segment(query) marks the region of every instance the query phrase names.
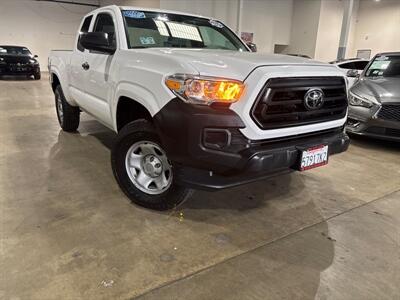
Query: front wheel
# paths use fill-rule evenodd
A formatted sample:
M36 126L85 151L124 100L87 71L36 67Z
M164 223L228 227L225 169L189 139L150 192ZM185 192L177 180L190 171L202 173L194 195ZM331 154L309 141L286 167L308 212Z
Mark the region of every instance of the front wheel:
M158 210L167 210L175 207L182 202L188 197L190 190L175 184L173 171L173 167L168 159L166 154L162 147L158 136L150 122L142 119L130 123L122 129L112 150L112 166L115 177L122 190L134 203L147 208Z

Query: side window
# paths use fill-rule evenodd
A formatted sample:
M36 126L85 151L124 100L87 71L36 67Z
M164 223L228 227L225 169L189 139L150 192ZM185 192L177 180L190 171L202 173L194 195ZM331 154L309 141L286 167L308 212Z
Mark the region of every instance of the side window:
M364 70L368 63L368 61L357 61L359 62L354 62L355 68L355 69L360 70L362 70L360 71Z
M354 69L354 63L352 62L348 62L350 63L344 63L340 65L339 64L339 68L348 69Z
M101 13L99 14L98 14L93 32L103 32L108 34L108 38L111 45L116 46L116 40L115 29L113 19L111 15L107 13Z
M89 31L89 29L91 22L93 16L87 16L84 21L80 30L80 33L85 33ZM78 38L77 49L82 52L84 51L84 49L80 43L80 37Z

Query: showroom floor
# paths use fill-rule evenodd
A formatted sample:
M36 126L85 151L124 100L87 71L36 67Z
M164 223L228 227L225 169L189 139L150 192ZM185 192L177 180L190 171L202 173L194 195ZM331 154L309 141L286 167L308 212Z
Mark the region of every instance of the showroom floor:
M9 79L0 81L0 276L0 299L9 299L157 299L393 299L400 296L400 144L358 139L354 140L348 152L331 158L329 165L309 172L292 174L217 193L197 192L177 210L165 214L133 206L119 189L113 177L109 162L110 148L116 135L84 114L79 133L71 134L61 132L56 120L53 98L46 75L41 81Z

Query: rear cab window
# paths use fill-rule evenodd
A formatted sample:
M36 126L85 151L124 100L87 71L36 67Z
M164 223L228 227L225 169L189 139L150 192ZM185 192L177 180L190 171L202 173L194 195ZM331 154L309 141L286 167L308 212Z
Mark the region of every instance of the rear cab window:
M90 26L93 16L91 15L87 17L86 17L83 23L79 34L83 33L87 33L89 30ZM84 51L84 50L83 46L80 43L80 36L79 36L77 44L77 49L82 52Z

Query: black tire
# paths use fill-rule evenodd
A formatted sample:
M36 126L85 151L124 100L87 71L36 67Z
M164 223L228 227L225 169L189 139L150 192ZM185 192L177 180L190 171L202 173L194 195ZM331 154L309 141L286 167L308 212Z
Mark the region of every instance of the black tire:
M41 73L40 72L35 74L34 75L34 79L36 80L40 80L41 78Z
M134 185L127 172L125 162L128 151L133 144L142 141L149 141L154 143L161 147L161 142L154 128L150 122L144 119L140 119L127 124L120 132L116 141L112 149L111 162L114 175L120 187L130 200L136 204L151 209L161 211L171 209L177 206L190 196L191 190L176 184L174 178L172 168L172 182L166 190L160 194L149 194L139 189Z
M57 116L60 125L63 130L67 132L75 132L79 126L80 118L80 111L79 107L75 107L70 105L65 99L62 89L60 85L58 85L55 90L55 101ZM62 115L60 114L59 105L58 98L62 107Z

